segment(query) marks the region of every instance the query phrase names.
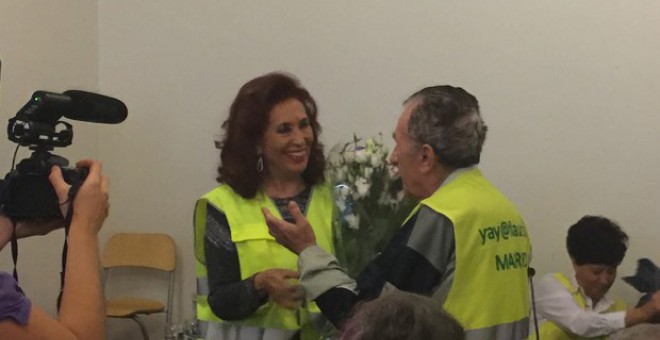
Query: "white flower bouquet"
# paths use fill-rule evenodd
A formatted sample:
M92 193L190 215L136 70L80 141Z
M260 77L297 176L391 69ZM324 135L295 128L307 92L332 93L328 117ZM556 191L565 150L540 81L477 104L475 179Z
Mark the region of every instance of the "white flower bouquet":
M353 141L335 146L330 152L328 158L328 177L334 185L334 198L335 206L333 223L335 249L338 259L347 269L349 274L354 277L380 252L414 206L414 202L408 199L404 199L401 182L395 167L388 163L389 150L382 142L382 134L377 138L369 138L363 141L355 135Z

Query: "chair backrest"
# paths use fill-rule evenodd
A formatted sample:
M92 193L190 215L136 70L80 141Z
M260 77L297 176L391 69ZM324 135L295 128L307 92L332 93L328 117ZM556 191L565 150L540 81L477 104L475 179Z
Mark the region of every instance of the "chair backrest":
M104 248L101 261L104 269L116 267L142 267L162 270L170 272L174 271L176 267L176 249L174 241L169 235L158 233L118 233L111 236L107 241Z

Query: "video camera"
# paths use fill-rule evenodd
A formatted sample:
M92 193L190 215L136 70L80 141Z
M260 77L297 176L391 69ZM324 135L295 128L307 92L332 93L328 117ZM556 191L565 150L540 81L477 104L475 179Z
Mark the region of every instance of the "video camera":
M71 200L87 176L88 170L84 168L67 168L69 163L66 158L50 153L55 147L66 147L72 143L73 134L72 125L59 119L63 117L81 121L100 123L116 124L125 120L127 116L127 109L124 103L117 99L99 94L77 90L68 90L61 94L44 91L36 91L28 102L9 121L7 129L8 138L20 146L27 146L33 151L30 157L23 160L5 176L5 180L0 187L0 200L4 214L14 219L35 218L61 218L60 203L48 178L53 165L61 167L64 180L72 186L68 196Z

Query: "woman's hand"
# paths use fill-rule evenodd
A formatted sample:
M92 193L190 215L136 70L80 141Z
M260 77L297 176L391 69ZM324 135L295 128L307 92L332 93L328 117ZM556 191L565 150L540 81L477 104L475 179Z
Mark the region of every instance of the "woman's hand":
M107 216L109 207L108 184L108 177L102 174L101 163L93 160L83 160L76 163L76 167L89 167L89 172L85 180L81 186L73 200L73 210L72 225L77 224L86 231L96 235L100 229L103 222ZM54 188L60 202L64 217L68 211L68 205L72 202L67 202L70 185L65 182L60 167L54 166L51 170L49 178Z
M23 220L16 222L16 227L15 231L17 239L33 236L41 235L45 235L53 231L64 227L65 223L64 219L58 218L36 218L34 219L29 219Z
M648 321L653 322L658 322L660 319L660 290L652 294L650 300L640 307L644 310L645 314L648 315Z
M294 253L299 255L302 251L311 246L316 246L316 242L315 235L312 227L301 211L299 207L294 201L290 201L288 205L289 210L295 222L295 224L279 219L272 215L267 208L261 208L263 213L270 233L276 240L279 243Z
M295 309L301 306L304 296L304 292L297 280L299 276L298 272L285 269L274 268L260 272L255 275L255 287L259 293L267 293L270 299L279 305L289 309Z

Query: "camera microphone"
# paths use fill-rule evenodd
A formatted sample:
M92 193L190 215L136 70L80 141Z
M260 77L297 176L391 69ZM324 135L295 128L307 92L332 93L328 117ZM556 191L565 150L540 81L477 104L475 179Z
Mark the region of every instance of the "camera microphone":
M71 99L69 109L63 117L75 120L98 123L115 124L123 122L127 116L127 107L123 102L115 98L99 94L78 90L69 90L62 93Z

